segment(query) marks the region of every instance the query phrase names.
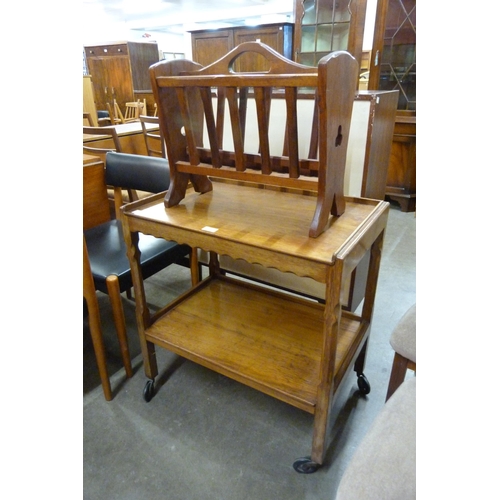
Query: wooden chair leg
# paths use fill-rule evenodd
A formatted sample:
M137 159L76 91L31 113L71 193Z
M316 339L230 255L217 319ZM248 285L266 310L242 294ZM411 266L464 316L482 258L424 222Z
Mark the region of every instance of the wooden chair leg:
M112 393L106 363L105 347L102 334L99 310L96 295L90 293L85 297L87 305L90 331L96 358L97 365L105 398L108 402L112 400Z
M100 316L98 303L85 240L83 237L83 295L87 305L90 331L94 349L98 369L105 398L108 401L112 400L112 395L108 372L106 364L106 358L104 342L102 334Z
M390 398L395 391L403 382L405 378L407 370L411 361L397 353L395 353L392 368L386 397L386 401Z
M119 286L119 282L117 276L113 275L107 278L106 281L108 292L110 298L115 325L120 346L123 361L127 377L132 377L132 369L128 344L126 329L125 319Z

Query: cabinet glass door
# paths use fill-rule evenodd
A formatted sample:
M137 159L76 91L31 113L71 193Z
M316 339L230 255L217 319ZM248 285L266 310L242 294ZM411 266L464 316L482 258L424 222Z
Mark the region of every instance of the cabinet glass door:
M352 15L351 6L352 0L305 0L302 2L304 14L301 20L301 37L300 46L297 55L297 62L311 66L317 66L319 60L324 56L333 51L340 50L348 50L349 46L349 35Z
M416 111L416 0L389 0L388 5L382 52L380 56L380 72L378 90L399 90L398 110Z

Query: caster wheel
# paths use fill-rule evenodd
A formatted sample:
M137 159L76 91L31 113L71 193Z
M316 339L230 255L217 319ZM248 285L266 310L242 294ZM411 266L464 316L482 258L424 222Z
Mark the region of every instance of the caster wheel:
M366 377L363 373L358 376L358 377L357 381L359 390L361 394L366 395L370 393L371 389L370 385Z
M293 468L294 468L296 472L304 474L310 474L316 472L320 466L319 464L313 461L308 457L303 457L305 458L300 458L296 460L293 464Z
M153 398L155 394L154 381L152 380L148 380L144 388L143 393L144 400L147 402L150 402L152 398Z

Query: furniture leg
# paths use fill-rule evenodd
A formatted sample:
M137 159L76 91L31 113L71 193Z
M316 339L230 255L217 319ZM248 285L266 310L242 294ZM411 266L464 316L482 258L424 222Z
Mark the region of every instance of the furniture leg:
M405 378L408 369L416 370L415 363L404 357L398 353L395 353L386 398L386 402L390 398L395 391L403 382Z
M362 315L363 319L371 325L372 318L375 299L375 295L380 265L384 234L383 230L371 246L368 271ZM370 394L371 388L369 382L364 373L364 369L367 349L369 338L369 333L354 365L354 369L358 377L357 381L360 392L365 395Z
M218 254L214 252L209 252L209 272L211 276L213 276L221 273L220 265L219 260Z
M89 313L89 324L91 336L96 357L96 360L105 399L108 401L112 401L112 395L110 382L106 364L105 346L104 345L100 323L100 319L97 300L90 300L88 296L86 300Z
M376 239L372 245L370 251L370 259L367 278L367 282L365 292L365 297L362 310L362 318L370 324L372 319L376 293L381 257L385 230L383 230Z
M323 462L326 450L326 438L334 389L334 368L339 327L341 316L341 299L340 295L343 264L342 260L338 260L328 271L325 299L326 299L324 316L325 318L322 357L320 371L320 380L314 422L312 450L311 457L309 462L299 459L294 463L294 467L298 472L307 473L315 472Z
M99 309L90 265L88 258L87 249L84 238L83 247L83 283L84 297L86 301L88 310L90 331L96 358L97 365L105 398L108 401L112 400L112 393L106 363L105 347L102 334Z
M357 382L359 390L361 394L366 395L370 393L371 389L369 382L367 378L364 373L364 369L366 357L369 335L368 335L358 356L356 359L354 366L354 370L357 375Z
M113 275L106 278L106 283L112 307L112 311L118 339L120 346L121 353L127 377L130 378L132 375L132 369L128 344L123 306L121 299L118 276Z
M140 264L139 236L137 232L127 231L128 221L126 217L122 222L124 229L123 234L128 249L127 253L129 259L136 304L136 317L139 336L144 366L145 374L152 382L158 373L154 344L145 340L145 331L151 322L149 309L147 305L143 280Z
M190 258L190 266L191 278L192 286L195 286L200 281L201 277L201 267L198 260L198 248L192 248Z

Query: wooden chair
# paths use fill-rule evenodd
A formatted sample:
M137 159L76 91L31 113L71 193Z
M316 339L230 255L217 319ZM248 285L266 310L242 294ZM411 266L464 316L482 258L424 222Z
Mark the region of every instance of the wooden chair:
M416 373L416 303L406 311L406 312L396 326L391 335L390 342L395 352L391 372L386 398L386 402L390 398L399 386L404 382L408 368Z
M132 288L132 279L120 219L120 208L123 203L121 195L122 189L133 189L154 193L166 190L169 184L169 167L165 159L119 153L108 153L105 172L102 167L91 166L83 168L83 214L84 240L93 282L95 289L109 295L116 329L126 374L130 377L132 372L121 293ZM187 246L141 234L139 246L141 251L141 267L145 279L174 263L186 266L192 266L193 279L198 279L198 267L196 257L191 261L191 248ZM110 398L110 389L106 371L103 350L99 346L103 343L96 339L94 343L101 378L106 399ZM115 199L117 219L111 219L106 186L111 184L115 192ZM91 304L91 309L95 312L95 304L90 293L90 276L85 278L85 297ZM93 339L99 337L96 328L97 316L93 313L91 326L94 330Z
M91 143L83 142L83 151L90 154L100 157L106 165L106 156L108 152L122 152L122 149L118 135L114 127L83 127L83 134L98 136L110 146L102 145L92 146ZM128 197L128 202L140 199L135 189L127 189ZM108 198L112 202L114 198L111 192Z
M125 103L125 114L123 118L123 122L126 123L137 121L139 121L139 117L145 107L143 102L142 104L140 100L136 102L129 102Z
M123 115L121 110L116 100L117 99L113 99L113 120L114 124L126 123L125 122L124 115Z
M86 232L110 224L111 216L105 182L105 172L102 164L83 167L83 265L84 297L86 301L89 314L89 325L105 399L112 400L112 394L106 362L105 348L101 328L99 309L96 294L97 288L92 270L92 262L96 260L90 256L86 242ZM99 288L110 296L112 303L112 307L120 349L127 377L131 376L132 372L123 310L116 276L110 274L106 284L106 289ZM91 231L89 237L93 248L96 238Z
M114 99L113 104L113 106L110 102L106 102L106 108L108 112L109 118L109 125L114 125L118 124L123 123L123 117L120 111L116 102Z
M348 52L336 52L324 57L316 68L305 66L292 62L260 42L248 42L240 45L208 67L186 60L161 61L150 67L151 80L170 166L172 182L165 199L166 207L176 206L184 197L189 180L197 192L204 193L212 190L213 186L209 177L256 183L277 188L291 188L314 192L318 198L309 231L311 237L319 236L328 224L331 215L338 217L346 210L343 191L346 156L351 116L358 75L358 64ZM315 111L310 125L311 137L307 155L299 155L299 124L297 108L297 95L303 89L310 89L310 97L315 99ZM254 52L269 60L270 68L266 73L237 73L233 71L235 60L244 52ZM272 151L271 133L276 137L279 127L271 112L279 102L285 107L284 122L281 127L282 151ZM253 89L255 120L250 123L249 88ZM253 148L247 145L249 132L255 132L257 143ZM224 122L226 101L228 106L228 126Z
M107 127L83 126L83 134L92 135L100 137L103 141L107 141L110 146L100 145L92 145L92 142L83 142L83 151L100 157L104 160L107 152L121 152L122 150L119 138L115 128L113 127Z
M114 120L113 115L109 113L109 107L107 111L103 110L98 110L97 113L98 126L101 127L111 126L114 125Z
M140 115L139 118L141 125L145 141L147 151L149 156L153 156L166 158L165 143L161 131L152 131L148 130L146 124L155 124L159 126L159 118L151 116Z

